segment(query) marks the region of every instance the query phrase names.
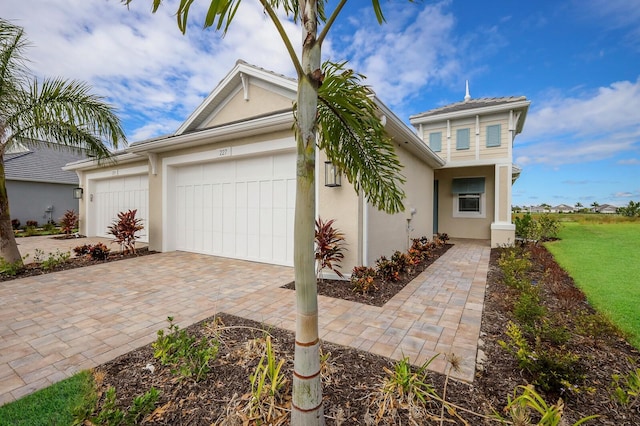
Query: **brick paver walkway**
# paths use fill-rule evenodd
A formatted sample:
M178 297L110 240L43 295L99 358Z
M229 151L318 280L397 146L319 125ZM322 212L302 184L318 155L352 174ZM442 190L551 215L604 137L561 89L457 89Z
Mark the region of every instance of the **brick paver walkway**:
M295 329L295 298L293 292L279 287L293 279L293 268L254 263L183 252L171 252L0 283L0 405L52 384L84 369L91 368L154 340L158 329L166 327L166 317L171 315L182 328L219 312L225 312L291 330ZM436 353L454 353L462 358L462 369L452 376L468 381L473 380L490 249L487 241L455 240L453 247L383 307L376 307L319 296L320 334L322 339L398 359L408 355L413 363L420 364ZM431 365L433 370L443 372L447 365L441 355Z

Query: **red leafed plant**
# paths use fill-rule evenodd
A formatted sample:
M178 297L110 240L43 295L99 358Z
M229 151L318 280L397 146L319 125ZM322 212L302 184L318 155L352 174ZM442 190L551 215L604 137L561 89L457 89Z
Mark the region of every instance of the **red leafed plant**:
M135 254L135 240L140 237L135 234L145 228L142 224L142 219L136 218L137 209L118 213L118 219L113 222L111 226L108 227L108 233L114 236L115 238L114 242L119 244L123 253L126 254L130 252Z
M74 210L67 210L64 214L60 219L61 229L64 234L70 235L73 231L78 225L78 216Z
M319 276L321 271L326 268L330 269L342 278L343 274L338 270L340 263L344 257L344 234L333 227L334 220L323 222L321 218L318 218L315 223L315 241L316 245L315 258L317 261L317 275Z

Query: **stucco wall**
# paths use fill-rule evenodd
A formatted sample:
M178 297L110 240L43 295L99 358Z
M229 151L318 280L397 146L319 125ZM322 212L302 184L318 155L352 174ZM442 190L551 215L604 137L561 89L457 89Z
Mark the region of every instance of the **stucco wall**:
M73 198L73 189L76 185L57 184L40 182L13 181L7 180L6 184L10 207L10 218L19 220L22 226L26 225L26 220L35 220L40 224L44 224L51 220L59 224L60 219L67 210L79 211L79 201ZM48 207L52 207L51 213L47 212Z
M406 179L404 189L407 197L404 201L405 211L391 216L368 205L366 219L367 233L366 237L367 247L366 259L367 265L372 266L380 256L390 257L395 250L406 251L410 245L410 239L424 236L431 237L433 233L433 184L434 172L432 168L406 151L401 145L397 145L396 153L404 166L402 173ZM416 212L412 215L411 210Z
M495 179L494 166L482 166L478 167L454 168L441 169L435 171L435 178L439 183L438 233L446 233L451 237L460 238L483 239L490 239L491 235L491 231L490 226L493 221L495 208L494 209L495 199L494 195ZM452 193L452 179L461 177L485 177L485 213L483 218L453 218L454 197Z

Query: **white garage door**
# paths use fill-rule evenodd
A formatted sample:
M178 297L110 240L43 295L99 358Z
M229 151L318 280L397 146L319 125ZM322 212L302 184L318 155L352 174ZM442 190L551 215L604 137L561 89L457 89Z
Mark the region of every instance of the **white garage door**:
M147 175L135 175L110 178L101 180L96 180L94 184L92 208L93 212L93 226L91 226L93 231L93 235L112 238L112 235L107 234L107 229L117 217L118 213L129 210L137 209L136 217L143 220L142 224L146 227L138 234L140 236L139 241L148 242L148 179Z
M285 265L293 265L293 232L295 201L295 152L258 157L223 161L179 167L175 172L175 186L176 249L186 251Z

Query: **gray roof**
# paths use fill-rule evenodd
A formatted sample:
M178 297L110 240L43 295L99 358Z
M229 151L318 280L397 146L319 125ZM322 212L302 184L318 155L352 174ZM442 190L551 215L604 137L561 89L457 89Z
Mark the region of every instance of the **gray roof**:
M43 182L54 183L73 184L78 185L78 180L77 174L73 171L65 171L61 168L69 163L87 158L85 154L80 154L62 146L49 146L41 144L36 147L31 145L26 151L10 153L5 153L4 159L6 179L11 180Z
M505 105L516 102L525 101L527 100L525 96L513 96L511 97L487 98L472 98L466 101L463 101L451 104L411 116L411 118L418 118L434 116L449 113L494 106Z

